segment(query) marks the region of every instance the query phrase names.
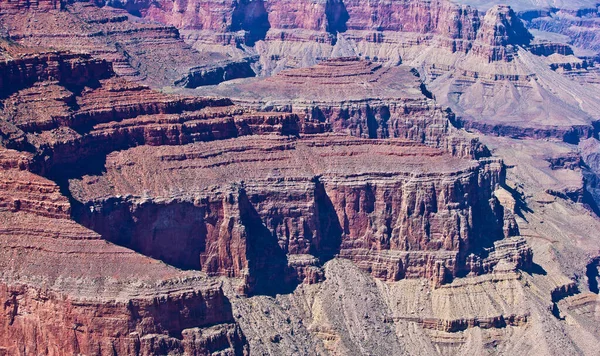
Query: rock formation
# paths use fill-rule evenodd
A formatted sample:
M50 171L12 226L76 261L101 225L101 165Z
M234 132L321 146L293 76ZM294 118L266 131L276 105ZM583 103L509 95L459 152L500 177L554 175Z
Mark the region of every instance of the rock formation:
M0 5L0 25L6 29L8 39L26 46L51 48L58 50L89 53L96 57L113 62L116 73L135 80L144 80L153 85L160 86L180 84L189 87L216 83L220 81L255 75L249 64L254 60L249 57L232 59L219 53L209 51L197 52L182 41L176 28L155 23L141 22L124 11L101 9L90 3L76 3L68 5L61 1L65 11L49 10L47 6L40 6L27 7L28 11L14 11L15 6L22 2L2 1ZM166 66L167 61L173 65ZM220 74L215 77L215 72Z
M378 277L389 280L423 277L442 283L458 275L490 271L497 261L482 254L483 249L493 250L495 240L503 240L504 212L490 194L502 181L502 170L498 162L472 162L453 159L439 151L403 141L370 141L318 135L297 140L253 136L211 143L155 149L136 148L108 156L106 166L106 174L71 180L69 188L81 206L76 218L110 240L184 268L196 268L209 273L264 282L281 277L268 274L284 272L282 266L272 266L281 257L280 264L293 263L298 254L324 258L337 254L352 260ZM510 260L525 268L531 259L526 249L515 249ZM151 181L138 181L136 172L142 171L153 177ZM176 248L169 247L175 237L179 240ZM252 265L265 263L262 258L270 260L270 266ZM301 270L300 280L306 277Z
M193 91L197 94L217 93L233 99L236 103L262 110L288 111L306 116L306 122L322 122L327 124L333 132L366 138L402 138L445 150L456 156L478 158L489 155L485 147L476 140L455 129L453 113L438 107L416 71L403 67L387 67L353 57L333 59L311 67L285 71L264 80L257 80L241 83L235 83Z
M596 354L600 343L597 308L599 282L597 124L598 97L593 58L577 57L579 49L529 30L537 17L499 5L476 8L443 0L371 1L116 1L93 2L0 1L0 298L0 355L38 355L237 355L544 354Z
M70 220L70 205L68 199L60 193L56 184L27 170L32 164L32 156L3 148L1 155L3 169L0 190L1 211L0 236L2 243L0 298L4 307L0 327L0 350L6 354L44 354L53 355L83 353L149 355L176 351L191 354L203 354L220 351L240 354L244 353L244 336L234 322L230 305L218 283L207 281L201 274L183 272L105 241L96 233Z

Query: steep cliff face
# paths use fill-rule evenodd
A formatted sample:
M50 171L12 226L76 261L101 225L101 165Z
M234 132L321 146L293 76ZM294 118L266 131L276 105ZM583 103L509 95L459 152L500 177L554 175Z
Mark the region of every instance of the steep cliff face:
M71 180L69 189L81 206L76 213L77 219L110 240L182 267L199 269L211 274L245 278L250 291L262 291L261 283L273 286L269 281L310 282L320 279L302 264L296 267L295 262L329 258L336 254L354 261L364 269L383 279L430 278L436 283L444 283L461 274L489 272L497 262L486 258L495 241L504 239L504 219L511 219L492 197L492 192L503 180L502 168L498 162L480 163L450 157L437 150L403 141L364 140L319 135L312 138L294 140L271 137L226 140L215 143L166 148L139 148L108 156L106 174ZM514 249L512 260L520 267L528 266L530 256L526 249ZM134 172L146 172L154 179L136 182ZM122 165L134 161L139 164Z
M0 301L4 307L0 325L0 351L10 355L42 354L46 355L79 354L128 354L149 355L178 352L194 355L202 355L218 352L240 355L247 351L243 334L234 322L231 307L219 284L208 280L201 274L183 272L102 240L99 235L70 220L70 203L54 183L28 171L32 166L32 155L2 148L2 177L0 187Z
M214 84L216 79L212 72L226 72L216 82L255 75L250 66L253 59L249 56L233 59L225 55L211 51L197 52L184 43L175 27L141 21L122 10L113 9L109 10L99 8L95 5L87 2L63 3L64 11L50 11L47 6L37 5L24 8L18 11L13 11L13 7L22 2L4 1L0 3L0 28L7 32L6 36L11 40L26 46L66 51L89 53L98 58L113 62L115 71L119 75L160 87L167 85L185 84L188 88L201 85ZM171 65L165 66L167 60Z
M169 145L229 138L258 133L278 132L284 134L295 135L305 130L320 132L325 128L320 122L302 124L304 119L295 114L277 113L258 113L233 105L229 99L211 99L166 95L153 91L144 85L136 84L115 77L109 64L103 61L93 60L88 56L56 52L11 60L2 63L6 70L1 78L5 82L15 83L3 87L5 99L2 106L3 126L2 132L5 146L33 150L38 153L39 171L50 173L55 166L69 164L76 162L90 164L96 159L113 151L142 144L155 145Z
M459 6L447 1L433 1L429 2L421 1L373 2L366 5L357 0L345 1L349 14L348 28L352 30L389 31L424 33L433 33L438 34L450 40L464 40L469 41L474 40L480 25L479 14L477 10L467 7ZM450 43L455 46L457 50L465 51L469 48L461 46L460 42Z
M336 35L347 31L368 33L377 41L381 41L385 33L394 33L421 34L420 40L430 41L432 36L438 37L437 45L455 52L467 53L472 47L475 40L483 41L486 46L500 47L491 52L480 48L478 52L493 61L509 59L501 48L510 45L528 45L531 37L513 11L506 7L494 7L483 17L476 9L442 0L428 1L363 2L355 0L324 0L322 1L288 1L266 2L261 1L223 2L215 3L211 1L187 2L183 5L169 2L152 4L129 2L121 5L126 8L134 6L142 16L173 25L183 30L210 30L220 32L228 32L242 30L249 32L251 40L248 44L253 45L255 40L275 40L279 33L282 39L289 30L298 30L328 33L328 40L332 45L336 43Z
M75 218L100 233L101 237L184 269L200 270L212 275L242 278L246 292L271 293L270 286L291 286L301 281L314 282L322 279L319 259L326 260L337 254L352 260L378 277L391 280L425 277L439 284L463 274L489 272L498 261L489 258L495 242L504 238L505 215L491 194L503 181L502 165L497 162L472 162L458 157L477 157L476 144L460 136L448 139L453 129L446 115L426 99L420 80L409 72L389 69L348 58L311 69L287 73L265 85L301 93L311 80L323 81L322 90L336 90L359 79L388 87L387 95L374 91L373 96L397 98L391 103L361 102L349 116L336 100L320 107L308 106L296 113L255 112L232 105L231 100L159 94L141 85L114 78L108 66L102 73L88 76L88 87L68 84L68 77L53 76L55 66L41 65L30 87L15 91L5 98L2 111L6 124L21 133L17 142L8 137L6 143L27 147L35 152L32 167L67 185L67 180L76 203ZM308 139L253 138L265 134L301 136L330 130L372 138L400 137L407 141L354 140L343 136L319 135ZM126 183L124 192L110 188L123 179L111 176L129 167L153 179L151 186ZM110 153L139 145L152 146L175 145L186 149L147 151L127 150L129 165L121 166L122 156ZM4 204L16 210L35 210L35 205L18 196ZM520 268L531 261L526 249L515 249L513 259ZM87 57L64 57L93 69L98 64ZM389 115L384 122L373 123L369 111ZM347 99L360 94L349 85L341 94ZM70 208L63 203L50 210L68 215ZM159 183L164 170L175 172L169 180ZM398 87L391 84L398 73L406 78ZM140 158L162 157L135 167ZM199 141L215 141L201 146L179 146ZM61 63L62 53L54 53L54 62ZM108 168L108 177L94 174ZM443 163L439 172L428 167ZM376 153L369 164L368 152ZM370 250L381 251L381 255L371 255ZM222 178L213 180L217 171Z
M6 0L1 2L0 3L0 10L4 12L11 13L16 13L22 11L34 10L39 11L59 11L65 5L66 1L62 0L18 0L14 1Z
M583 324L592 318L584 312L595 305L592 297L578 298L577 283L567 277L588 269L592 290L597 260L592 256L566 276L533 264L532 245L545 263L568 261L572 254L552 256L547 242L555 238L567 245L568 239L551 229L569 223L585 228L587 220L573 214L575 222L550 220L521 238L519 226L535 224L535 215L524 220L512 214L528 214L518 190L505 186L505 166L471 135L457 129L452 111L442 110L415 71L350 58L328 61L314 67L281 72L278 76L192 91L196 96L168 95L122 77L105 61L71 53L2 47L4 82L15 82L0 97L0 129L3 144L20 151L0 150L0 301L5 307L0 323L0 354L207 354L242 355L252 353L290 354L419 353L487 353L488 340L505 353L531 349L525 340L556 336L565 355L576 348L565 332L579 329L558 320L562 312ZM473 49L454 49L441 39L449 38L458 46L480 43L511 47L512 19L500 14L493 19L505 27L477 24L474 10L439 2L400 2L415 19L409 36L398 35L384 16L362 25L351 14L360 10L356 4L324 1L309 4L325 11L312 29L290 28L279 32L338 48L349 45L344 36L366 39L354 43L392 47L404 42L406 54L438 61L427 68L448 80L454 68L435 55L439 49L475 65L456 77L459 83L482 78L494 82L500 74L482 69L516 66L523 57L488 59ZM159 32L166 34L158 43L173 43L173 28L131 19L125 12L75 3L59 14L68 20L75 12L91 28L119 32L117 37L142 57ZM274 34L269 9L276 4L248 1L234 6L227 31L242 31L258 51ZM37 15L19 29L39 31L12 39L24 43L47 40L55 29ZM483 37L444 18L446 9L459 19L490 32ZM201 81L223 74L197 63ZM359 30L359 26L391 26L385 31ZM534 208L536 212L552 211L551 202ZM2 14L13 30L22 25ZM279 16L301 16L282 8ZM151 58L177 46L146 54ZM181 83L198 80L189 72ZM508 75L509 82L521 83L522 78ZM416 53L431 45L432 52Z
M460 157L484 157L490 154L482 144L455 128L455 118L452 112L438 107L416 71L405 67L387 67L353 57L328 60L314 66L299 69L283 71L269 78L242 83L236 83L194 91L198 94L218 93L231 98L238 103L261 110L272 110L287 111L305 116L307 122L324 123L334 132L365 138L402 138L444 150Z
M584 4L572 7L567 4L562 4L562 6L557 6L539 11L522 11L520 14L528 28L539 31L540 35L557 34L561 40L574 46L581 55L588 56L598 52L600 48L599 36L597 28L597 21L599 16L598 9L596 4Z
M488 10L483 19L480 30L477 34L477 44L473 51L481 55L486 55L489 61L506 60L510 60L512 54L515 50L515 46L527 47L533 38L516 14L510 7L502 5L497 5Z
M288 3L284 1L266 2L259 12L261 21L248 20L246 27L229 25L224 30L220 28L182 29L185 40L199 50L212 50L218 43L220 49L235 56L248 52L258 56L252 67L259 76L268 76L292 68L312 66L330 58L353 56L391 67L401 63L417 68L426 84L441 105L450 107L466 128L503 136L549 138L573 143L594 136L593 123L600 93L593 84L581 90L580 85L570 85L573 79L587 83L598 83L598 69L589 52L574 51L569 44L556 36L540 35L534 39L515 12L507 6L486 6L485 11L447 1L416 1L379 2L345 1L341 3L322 1ZM593 13L584 11L578 15L565 13L564 17L573 16L586 17L586 27L593 27ZM233 24L233 15L222 13L225 22ZM526 18L528 26L532 28L535 18ZM568 22L567 28L577 28L577 22ZM253 28L259 28L260 36L250 34ZM544 21L554 20L552 11ZM327 30L333 22L337 30ZM255 10L247 10L251 19ZM581 60L572 54L587 56Z
M48 53L24 55L23 57L17 59L4 61L0 64L0 97L4 98L21 89L31 86L37 82L50 81L56 81L65 86L72 87L82 87L88 85L95 85L99 80L114 76L112 65L104 60L92 59L90 55L71 54L71 53L48 52Z

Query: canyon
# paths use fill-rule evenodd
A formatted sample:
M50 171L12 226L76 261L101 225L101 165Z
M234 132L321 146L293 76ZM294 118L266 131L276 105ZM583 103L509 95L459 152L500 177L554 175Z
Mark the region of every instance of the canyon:
M384 1L332 0L302 1L168 1L118 0L87 2L2 0L0 4L0 298L0 355L420 355L480 354L595 355L600 344L599 284L600 174L597 112L600 104L594 28L597 5L509 1L510 6L481 1L411 0Z

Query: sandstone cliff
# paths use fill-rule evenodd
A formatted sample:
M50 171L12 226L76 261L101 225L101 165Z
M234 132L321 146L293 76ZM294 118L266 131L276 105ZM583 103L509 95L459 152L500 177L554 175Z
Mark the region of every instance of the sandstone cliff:
M48 355L81 354L127 354L150 355L175 351L201 355L213 352L229 352L239 354L244 352L244 336L234 322L230 305L218 283L208 281L200 274L183 272L102 240L99 235L70 220L70 204L54 183L27 171L33 157L14 151L2 149L3 172L0 187L0 239L2 243L1 254L0 299L5 310L0 322L0 351L10 355L44 354Z
M242 77L255 76L250 64L253 60L250 55L234 59L212 51L197 52L183 42L176 28L160 24L140 21L123 10L105 10L87 2L68 4L62 2L63 11L51 9L42 2L33 6L25 6L28 2L1 1L0 6L0 26L7 32L6 36L11 40L26 46L91 54L98 58L113 62L115 71L119 75L158 86L173 85L177 82L188 87L194 87ZM166 67L165 62L172 63ZM214 72L219 73L216 78Z
M369 2L368 12L356 1L198 3L194 2L154 3L109 1L125 10L78 3L65 5L61 11L34 3L0 4L0 139L0 301L4 307L0 323L0 354L139 354L242 355L252 352L277 355L318 354L524 354L595 354L600 343L597 326L598 282L597 219L583 206L585 174L595 168L594 140L583 142L579 161L570 142L597 134L590 117L580 116L595 111L595 90L551 65L576 63L564 47L533 42L508 7L494 7L486 13L444 1ZM151 89L168 85L193 87L233 78L251 66L259 73L279 72L274 77L237 81L195 90ZM523 140L483 136L491 151L458 125L472 128L485 113L480 129L531 139ZM211 49L199 54L182 42L175 27L151 22L151 18L182 27L196 48ZM509 121L527 111L526 127ZM461 118L442 108L449 102ZM535 141L539 138L559 138L567 142ZM320 62L310 68L281 70ZM507 167L491 152L511 162ZM83 55L58 49L92 52ZM238 73L237 60L247 68Z

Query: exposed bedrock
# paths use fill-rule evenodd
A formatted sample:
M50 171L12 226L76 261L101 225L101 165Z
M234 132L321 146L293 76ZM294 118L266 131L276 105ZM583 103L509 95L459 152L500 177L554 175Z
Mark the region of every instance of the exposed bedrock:
M438 285L468 273L479 274L491 271L500 260L509 261L515 267L527 268L531 258L530 250L516 239L503 240L519 232L508 223L512 217L491 194L503 180L502 164L495 161L469 161L451 157L438 150L399 140L363 140L339 136L317 136L297 140L272 136L242 138L209 143L156 148L142 147L108 155L105 174L70 180L69 188L77 204L76 219L112 241L184 268L199 269L210 274L244 278L249 292L270 293L271 280L288 281L288 285L303 281L314 282L323 277L316 267L334 255L354 260L361 268L382 279L429 278ZM138 180L139 174L133 172L146 172L151 179ZM140 163L132 157L145 157Z
M599 15L597 6L587 8L583 7L576 10L558 6L547 10L535 11L529 11L520 13L520 17L524 20L527 27L533 30L538 30L542 34L558 34L564 43L568 43L576 48L576 52L585 55L592 55L600 52L600 34L597 27Z
M489 61L506 60L512 59L511 55L514 50L514 46L520 46L525 47L529 45L533 37L528 31L512 9L508 6L502 5L497 5L488 10L484 17L477 35L477 41L473 49L474 52L487 57Z
M14 13L22 11L32 10L41 11L59 11L65 5L66 1L64 0L20 0L12 1L8 0L4 1L0 4L0 9L9 13Z
M237 61L228 61L224 63L206 65L190 68L189 73L182 78L172 83L176 86L180 86L186 88L196 88L202 86L219 84L219 83L235 79L254 77L255 73L251 65L256 60L247 58Z
M241 355L247 351L245 338L233 318L231 307L218 282L208 280L205 275L195 272L183 272L124 248L106 242L96 233L70 220L70 203L55 183L29 172L32 155L2 148L0 155L2 174L0 189L0 301L3 306L3 313L0 319L0 352L9 355L54 355L77 354L112 355L151 355L173 353L203 355L219 352L230 355Z
M8 147L30 151L36 154L37 171L52 175L53 170L60 172L73 163L101 167L104 156L113 151L139 145L178 145L198 141L210 141L252 134L276 132L285 135L297 135L301 132L322 132L326 128L322 122L305 122L305 118L292 113L258 113L235 105L228 99L216 99L163 94L152 90L146 86L134 83L115 77L109 64L103 61L92 60L88 56L57 52L5 61L3 65L10 69L5 80L15 84L6 87L0 113L3 119L0 131L3 143Z
M64 86L73 87L93 86L98 84L99 80L114 76L112 65L104 60L92 59L90 55L59 52L48 52L26 55L17 59L0 62L0 98L4 98L21 89L31 86L36 82L49 81L57 81Z
M483 134L498 136L502 136L520 139L548 139L557 140L576 145L582 140L593 138L597 133L593 125L583 125L548 127L524 127L517 124L513 125L510 124L488 123L481 121L471 119L459 119L456 121L460 127L470 130L475 130Z
M579 157L581 157L582 163L583 184L582 191L582 200L600 217L600 142L594 138L590 138L590 139L583 141L579 144Z
M454 127L457 121L453 113L438 106L416 71L407 67L389 67L352 57L345 57L324 61L312 67L282 71L273 77L195 90L195 94L206 95L216 93L225 97L230 97L234 102L260 110L272 110L296 113L306 118L306 122L327 124L331 131L363 138L403 138L441 149L460 157L482 157L489 156L488 150L474 138L467 135Z
M73 298L69 295L23 285L11 286L0 284L0 298L7 314L0 328L0 350L12 355L45 354L49 355L76 354L92 354L155 355L175 352L190 355L203 355L221 351L241 355L245 349L243 335L231 316L230 307L217 305L225 299L220 290L191 291L181 295L164 295L118 301L98 301ZM214 313L212 319L205 317L207 313ZM229 307L229 324L225 318ZM215 319L219 324L210 326Z
M403 39L403 44L427 42L454 52L467 53L473 49L473 53L490 61L511 60L517 46L527 47L531 43L532 36L509 6L494 6L484 14L473 8L443 0L429 1L362 2L357 0L295 1L260 2L216 2L208 0L201 0L183 4L167 2L152 3L142 2L125 2L125 7L137 4L137 12L144 17L173 25L189 33L196 33L196 38L206 42L213 41L231 44L233 37L237 43L245 38L246 44L254 45L257 39L273 42L282 41L297 42L320 42L330 45L337 44L337 34L349 31L362 37L361 42L384 42L385 34L401 33L410 34ZM226 34L242 29L247 33L241 37L232 35L216 36L210 30ZM295 30L293 35L289 30Z
M13 4L30 3L18 1L2 1L0 5L0 27L7 38L25 46L83 53L89 53L93 56L113 63L116 74L138 81L142 81L157 87L180 85L191 87L213 84L226 80L255 76L251 66L254 60L252 56L239 56L235 58L209 50L198 52L182 41L177 28L154 22L143 21L128 14L125 10L100 8L92 3L82 2L63 3L64 10L50 11L41 5L45 2L13 12Z

